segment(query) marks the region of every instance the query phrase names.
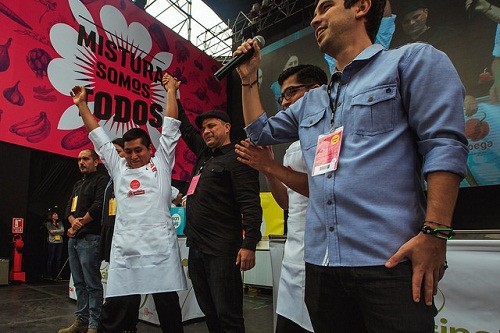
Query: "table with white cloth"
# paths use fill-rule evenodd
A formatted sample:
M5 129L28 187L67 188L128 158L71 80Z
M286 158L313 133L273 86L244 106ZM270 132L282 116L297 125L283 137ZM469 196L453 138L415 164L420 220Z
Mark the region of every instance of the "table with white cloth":
M186 237L178 237L181 259L185 274L186 274L187 286L187 290L181 291L178 292L182 315L182 320L185 321L197 318L203 317L204 315L197 303L191 281L188 276L188 271L187 267L188 261L188 249L186 245ZM139 312L139 319L155 324L159 324L159 322L152 295L141 295L141 302ZM104 291L105 296L107 278L107 269L109 264L103 261L101 264L101 274ZM76 300L76 292L74 287L72 278L70 276L69 289L69 297Z

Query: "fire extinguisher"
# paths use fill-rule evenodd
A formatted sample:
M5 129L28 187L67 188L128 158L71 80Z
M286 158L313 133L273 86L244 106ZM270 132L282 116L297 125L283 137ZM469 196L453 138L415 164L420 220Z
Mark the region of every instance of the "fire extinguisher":
M15 234L13 238L14 251L13 260L12 270L10 276L10 280L15 281L19 281L26 282L25 274L22 270L22 252L24 245L21 234Z

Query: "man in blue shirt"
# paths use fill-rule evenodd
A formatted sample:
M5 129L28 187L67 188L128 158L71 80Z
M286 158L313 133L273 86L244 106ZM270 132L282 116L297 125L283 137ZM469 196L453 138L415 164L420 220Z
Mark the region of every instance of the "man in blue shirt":
M385 332L434 332L434 317L437 312L432 300L445 268L446 238L451 235L451 222L459 184L466 172L467 141L464 135L463 101L464 91L456 71L445 54L426 44L411 44L388 52L374 42L386 0L318 0L312 24L320 50L337 59L336 70L329 85L309 91L286 111L268 119L261 104L257 86L248 84L254 81L260 61L260 47L245 41L236 51L236 55L254 48L255 54L238 68L242 83L242 102L247 134L253 143L263 145L290 142L299 139L308 171L309 197L305 237L306 287L305 299L315 332ZM427 198L424 192L424 178L427 182Z

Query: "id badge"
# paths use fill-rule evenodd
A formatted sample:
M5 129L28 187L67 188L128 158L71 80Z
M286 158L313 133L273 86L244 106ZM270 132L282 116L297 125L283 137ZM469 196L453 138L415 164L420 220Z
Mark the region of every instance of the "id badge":
M312 176L324 174L328 172L335 171L338 166L338 162L341 146L342 137L343 131L343 127L338 127L334 132L319 136L313 165Z
M71 207L71 212L75 212L76 210L78 198L78 196L74 196L76 197L73 197Z
M115 216L116 214L116 198L111 198L109 199L108 208L108 216Z
M61 239L61 235L55 235L54 238L55 241L60 241Z
M194 193L201 176L201 174L197 174L199 175L193 176L193 177L190 184L187 192L187 196L192 195Z

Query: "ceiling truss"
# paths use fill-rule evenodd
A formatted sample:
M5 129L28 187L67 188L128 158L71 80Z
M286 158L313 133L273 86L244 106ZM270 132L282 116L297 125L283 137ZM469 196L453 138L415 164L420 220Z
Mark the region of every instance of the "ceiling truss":
M271 27L283 21L289 17L305 10L310 10L314 2L310 2L308 5L304 6L300 0L266 1L267 5L260 8L260 12L247 13L240 11L234 21L228 20L227 24L223 22L209 28L203 23L195 19L192 15L192 0L148 0L145 10L156 8L154 17L162 21L162 15L171 8L175 8L182 16L182 20L173 27L171 29L178 33L187 27L188 38L193 44L209 55L222 62L227 61L230 57L235 46L240 45L244 39L253 37L261 31ZM191 34L191 29L193 22L201 26L205 30L195 38L195 42L192 41Z

